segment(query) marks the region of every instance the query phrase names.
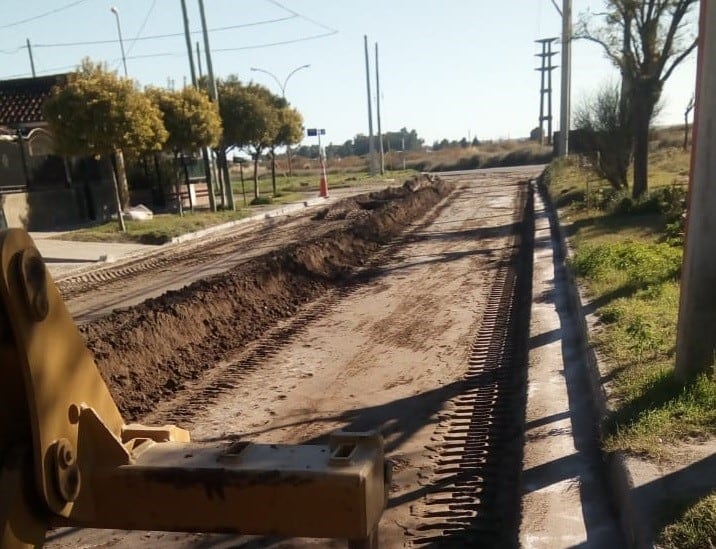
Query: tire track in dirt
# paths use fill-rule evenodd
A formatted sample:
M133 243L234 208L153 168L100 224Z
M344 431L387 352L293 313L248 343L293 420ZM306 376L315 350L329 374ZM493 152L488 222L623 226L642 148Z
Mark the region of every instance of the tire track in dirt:
M294 316L269 330L263 337L247 346L243 352L206 373L198 382L189 384L173 398L162 405L145 419L149 423L173 423L190 426L194 418L200 415L210 407L223 395L241 386L246 377L285 348L293 344L315 320L326 316L345 299L360 289L380 271L380 266L398 254L406 244L420 239L420 231L427 227L442 213L451 197L447 196L420 221L400 235L390 240L388 244L372 256L368 264L354 273L350 279L342 283L340 287L327 289L324 296L303 306ZM460 191L454 191L459 195Z

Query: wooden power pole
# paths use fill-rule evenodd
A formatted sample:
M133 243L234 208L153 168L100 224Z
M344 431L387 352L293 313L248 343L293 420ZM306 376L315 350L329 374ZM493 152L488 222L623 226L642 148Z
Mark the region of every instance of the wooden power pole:
M693 136L685 247L681 281L681 291L677 338L675 372L678 379L685 381L713 366L716 350L716 255L713 250L716 239L716 224L712 221L716 207L716 187L713 183L713 176L716 172L716 155L712 154L716 146L716 136L712 130L716 125L716 6L711 2L701 2L697 71L696 102L693 129Z

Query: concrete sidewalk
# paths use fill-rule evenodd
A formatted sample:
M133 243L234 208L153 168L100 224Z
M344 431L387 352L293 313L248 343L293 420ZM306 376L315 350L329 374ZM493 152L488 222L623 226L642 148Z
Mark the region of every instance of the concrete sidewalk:
M158 246L136 244L118 243L87 242L56 239L61 237L62 233L44 232L31 232L30 235L33 239L37 248L41 254L52 276L56 279L74 271L95 265L99 266L131 256L156 250Z
M586 361L580 345L581 334L570 303L567 275L559 244L552 233L547 210L539 194L535 191L535 239L532 307L529 346L528 392L523 469L523 513L520 531L520 543L523 548L624 547L625 543L615 514L610 506L606 478L597 441L596 414L591 398Z

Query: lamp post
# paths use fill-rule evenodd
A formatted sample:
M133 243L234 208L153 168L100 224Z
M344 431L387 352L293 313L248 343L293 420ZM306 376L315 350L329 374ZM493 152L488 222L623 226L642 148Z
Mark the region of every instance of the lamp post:
M305 64L294 69L288 74L282 83L274 74L266 70L254 67L249 68L254 72L261 72L266 74L273 78L281 90L283 99L285 99L285 88L292 75L303 69L309 68L311 64ZM290 178L292 175L292 162L290 145L287 144L287 153L289 173Z
M115 16L116 19L117 29L120 45L122 57L122 61L124 70L125 77L128 77L128 73L127 69L126 58L123 42L118 8L116 6L112 6L111 11Z
M310 64L305 64L294 69L288 74L282 83L274 74L266 70L254 67L251 67L250 70L254 72L262 72L272 77L277 84L281 90L283 99L285 99L285 89L288 82L292 75L300 70L305 69L310 67Z

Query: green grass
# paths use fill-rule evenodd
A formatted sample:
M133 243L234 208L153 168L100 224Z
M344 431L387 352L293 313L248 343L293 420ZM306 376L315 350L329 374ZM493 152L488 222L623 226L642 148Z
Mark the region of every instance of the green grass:
M127 233L122 233L119 229L117 221L112 221L96 226L78 230L63 234L58 237L63 240L68 240L98 242L118 242L152 244L160 244L170 241L172 237L241 218L250 215L250 210L243 209L232 212L228 211L210 212L185 212L183 217L176 214L165 214L155 215L152 220L142 221L126 221Z
M716 379L711 375L705 374L686 384L679 383L673 377L682 247L678 239L667 238L669 223L679 211L682 192L674 184L675 179L688 172L688 155L670 150L658 150L651 157L650 182L657 182L651 195L640 202L612 200L586 210L586 182L590 181L590 191L608 189L608 185L583 169L574 158L552 162L547 172L546 181L555 202L561 205L560 216L565 224L574 254L569 263L594 304L600 322L594 340L597 350L605 358L610 397L615 412L608 422L604 446L607 451L618 450L655 459L669 458L672 449L681 441L708 438L716 435Z
M685 508L677 519L665 527L660 534L658 542L660 547L667 549L707 549L716 547L716 492Z
M307 173L302 170L298 170L293 177L277 173L276 182L277 196L272 198L272 203L285 203L304 199L318 195L321 176L317 173ZM366 172L352 172L328 173L327 178L329 190L333 188L343 188L368 185L385 186L389 184L396 185L402 185L404 181L418 174L416 170L402 170L398 171L388 171L382 176L378 174L373 176ZM259 191L261 196L273 196L271 174L264 174L259 179ZM247 202L251 201L253 197L253 182L251 170L245 169L244 174L244 184ZM240 179L237 173L232 173L232 184L237 202L243 205L243 197Z

